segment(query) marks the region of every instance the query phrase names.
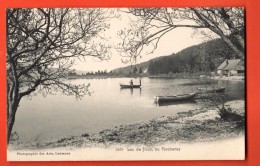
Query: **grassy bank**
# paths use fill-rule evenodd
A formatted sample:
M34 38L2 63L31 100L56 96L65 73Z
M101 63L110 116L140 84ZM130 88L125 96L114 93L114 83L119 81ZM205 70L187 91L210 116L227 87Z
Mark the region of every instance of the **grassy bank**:
M47 142L36 141L25 144L16 142L11 144L9 148L12 149L38 149L66 147L74 147L78 148L91 147L109 147L115 145L141 145L152 146L161 144L166 142L183 143L199 142L221 140L221 139L237 137L244 134L245 124L244 120L245 114L245 105L244 100L238 100L234 101L228 102L225 104L232 109L232 114L239 115L243 119L231 118L224 120L220 117L217 109L200 109L179 113L175 116L161 117L145 122L136 124L116 127L113 129L108 129L92 135L85 133L80 136L76 136L68 138L64 138L54 142Z

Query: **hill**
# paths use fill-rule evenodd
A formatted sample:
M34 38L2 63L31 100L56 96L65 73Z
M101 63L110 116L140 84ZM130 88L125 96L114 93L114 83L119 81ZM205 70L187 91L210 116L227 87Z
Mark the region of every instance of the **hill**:
M160 56L162 57L158 57L142 63L131 65L130 65L126 67L117 68L113 70L112 69L112 73L117 74L122 74L127 75L131 73L140 73L140 69L141 71L141 73L146 73L148 72L148 68L150 63L161 59L167 56Z
M176 73L181 73L185 72L192 73L196 72L205 71L209 72L211 71L215 71L220 64L226 59L232 59L237 58L236 54L228 47L222 39L217 39L209 41L203 43L186 48L179 52L178 53L160 57L149 60L149 61L134 65L115 69L111 72L116 73L124 74L135 73L139 73L140 67L143 73L148 73L151 75L163 74Z
M189 47L179 52L155 61L151 61L148 66L148 73L152 75L162 74L177 73L187 72L190 73L205 71L208 72L215 71L220 64L226 59L232 59L237 58L236 54L228 47L222 39L213 40Z

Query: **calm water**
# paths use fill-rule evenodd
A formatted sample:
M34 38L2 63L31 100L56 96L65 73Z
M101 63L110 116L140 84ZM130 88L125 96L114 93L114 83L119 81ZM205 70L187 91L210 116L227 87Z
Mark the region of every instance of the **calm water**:
M154 104L154 100L153 97L157 95L167 95L189 93L196 91L197 86L182 86L179 84L191 82L193 80L187 79L156 79L142 78L142 89L121 89L120 91L119 83L127 83L131 80L128 78L109 78L107 79L91 79L73 80L72 82L76 84L83 83L91 83L90 91L94 93L90 96L86 96L81 100L76 100L74 96L54 95L49 95L45 98L40 95L34 96L31 100L25 99L22 100L16 116L16 120L13 131L18 132L21 141L29 141L37 139L48 141L51 140L56 140L64 137L77 136L86 133L93 133L98 132L104 129L113 128L117 126L136 123L150 120L157 117L172 115L185 111L192 110L200 107L200 105L196 103L188 103L163 106L160 107ZM226 95L228 95L230 99L239 99L244 98L244 81L218 81L219 86L222 86L226 87ZM139 84L139 78L133 79L135 84Z

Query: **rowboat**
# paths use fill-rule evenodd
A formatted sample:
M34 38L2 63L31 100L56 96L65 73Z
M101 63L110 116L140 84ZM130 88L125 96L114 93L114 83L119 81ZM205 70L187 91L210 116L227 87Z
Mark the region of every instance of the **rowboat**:
M130 85L120 84L120 87L123 88L141 88L141 85Z
M214 93L218 93L226 91L225 90L225 88L223 87L219 87L221 88L196 88L201 92Z
M177 101L177 102L181 101L185 101L193 99L196 95L196 93L192 93L188 94L177 95L171 96L155 96L154 98L155 102L159 103L160 102L172 102Z
M129 89L136 88L141 88L141 78L139 81L140 84L139 85L129 84L131 85L127 84L121 84L120 82L120 85L121 89L126 88L131 88Z
M154 104L157 104L155 105L160 107L163 106L177 105L184 104L189 104L193 103L193 104L197 103L196 100L195 100L192 98L187 100L173 101L169 101L165 102L167 101L156 102L155 100Z

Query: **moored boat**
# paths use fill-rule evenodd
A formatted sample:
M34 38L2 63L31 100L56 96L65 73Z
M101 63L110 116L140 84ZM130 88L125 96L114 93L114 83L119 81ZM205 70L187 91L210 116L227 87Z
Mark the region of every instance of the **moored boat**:
M214 93L218 93L226 91L225 90L225 88L224 87L220 87L218 88L196 88L201 92Z
M196 93L192 93L188 94L177 95L171 96L155 96L154 98L155 102L159 103L160 102L170 102L179 101L177 102L182 101L187 101L193 99L196 95Z
M196 100L195 100L192 98L187 100L174 101L170 101L164 102L166 101L156 102L156 101L153 103L157 105L155 106L160 106L158 107L165 106L175 105L186 104L193 104L197 103Z

